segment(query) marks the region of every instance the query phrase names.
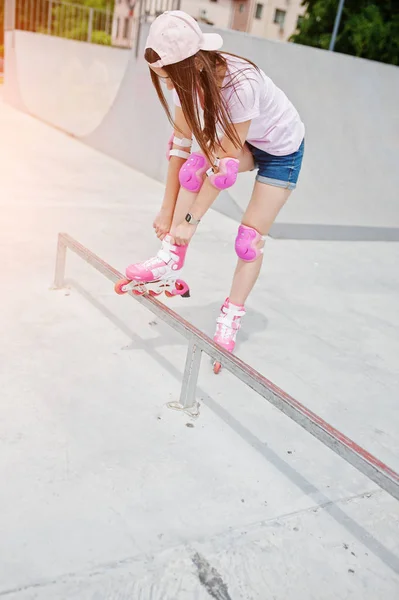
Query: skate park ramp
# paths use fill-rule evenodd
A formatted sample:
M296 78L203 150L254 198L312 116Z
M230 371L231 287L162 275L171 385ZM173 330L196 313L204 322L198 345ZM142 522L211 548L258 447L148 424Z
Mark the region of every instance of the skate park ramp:
M397 600L399 582L398 503L225 371L215 378L210 364L203 359L198 388L201 415L196 421L166 408L166 402L179 398L187 342L129 297L117 297L108 281L74 256L67 256L68 287L52 291L57 232L65 230L121 271L128 262L152 255L158 248L150 227L164 187L161 183L6 104L0 102L0 242L1 246L0 347L1 412L0 431L0 476L3 483L0 498L0 596L8 600L212 600L267 599L334 600L338 598ZM383 242L340 242L269 239L262 276L252 294L237 350L238 356L395 469L399 469L398 432L399 244ZM235 266L233 243L237 223L213 210L204 221L188 255L185 277L191 285L192 299L162 300L210 336Z
M81 138L95 130L101 123L113 104L125 72L130 53L125 50L90 44L29 32L17 31L6 35L6 55L10 54L10 70L16 70L16 79L9 94L19 106L25 107L27 112L77 137ZM15 34L15 46L13 49L12 38ZM7 82L5 92L7 98Z
M9 600L338 600L397 600L399 588L399 503L225 371L215 378L210 364L203 359L197 390L202 413L197 421L165 408L168 401L179 399L187 342L129 297L117 297L108 281L74 256L67 258L67 286L61 290L52 289L57 233L64 230L122 272L127 263L152 256L159 248L150 228L164 190L164 143L171 132L151 90L146 66L124 50L115 71L105 48L99 54L61 40L79 60L80 83L57 115L45 73L38 73L41 87L18 74L39 68L29 55L37 56L44 36L7 33L5 102L0 101L0 242L1 246L0 347L1 416L0 425L0 597ZM279 239L269 239L262 274L250 298L237 349L238 356L398 472L399 244L393 243L399 223L396 196L394 96L397 92L397 69L346 57L254 40L260 64L285 88L300 110L308 128L307 153L302 183L277 222ZM191 299L161 300L209 336L229 288L235 265L234 240L251 181L244 176L234 197L225 194L217 211L209 211L191 247L184 276L191 288ZM92 81L106 72L113 91L99 99L85 89L86 73L96 63ZM380 107L371 120L352 103L364 95ZM238 35L236 52L245 52L248 37ZM23 37L25 53L17 52Z
M285 91L298 109L306 126L306 152L299 187L279 216L271 232L272 236L298 239L399 240L399 217L397 207L399 136L397 101L399 94L399 68L392 66L293 44L278 43L224 30L225 49L251 58ZM142 59L136 60L132 52L96 46L20 31L6 33L6 71L5 96L7 101L79 138L87 144L160 181L164 181L166 171L165 142L170 134L170 129L151 85L147 67ZM215 206L218 210L236 220L240 219L250 196L255 174L243 174L231 192L222 194ZM141 38L146 38L146 27Z

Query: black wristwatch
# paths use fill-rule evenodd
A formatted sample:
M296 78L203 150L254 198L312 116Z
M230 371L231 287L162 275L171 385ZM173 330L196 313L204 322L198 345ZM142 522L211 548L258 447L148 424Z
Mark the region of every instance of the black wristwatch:
M195 219L191 213L187 213L187 214L185 217L186 222L191 224L194 225L198 225L200 222L200 220Z

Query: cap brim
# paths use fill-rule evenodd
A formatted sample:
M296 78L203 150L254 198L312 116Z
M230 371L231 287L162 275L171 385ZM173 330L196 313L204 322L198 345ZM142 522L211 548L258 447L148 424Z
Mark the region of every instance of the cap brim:
M215 51L220 49L223 45L223 38L219 34L213 33L204 33L203 36L203 43L201 46L201 50L210 51Z

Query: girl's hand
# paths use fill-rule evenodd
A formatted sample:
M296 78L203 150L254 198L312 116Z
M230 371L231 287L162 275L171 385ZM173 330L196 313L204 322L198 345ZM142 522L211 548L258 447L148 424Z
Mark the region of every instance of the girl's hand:
M161 208L158 214L155 218L153 224L157 237L161 240L163 240L170 230L173 218L173 212L167 209Z
M184 221L179 225L178 225L175 232L174 239L176 245L187 245L190 241L194 234L196 230L196 225L191 224Z

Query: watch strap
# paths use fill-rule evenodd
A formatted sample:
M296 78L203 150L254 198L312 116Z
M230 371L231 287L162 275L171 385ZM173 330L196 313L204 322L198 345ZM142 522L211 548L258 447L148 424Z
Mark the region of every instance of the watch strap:
M194 218L194 217L191 213L187 213L185 220L189 223L194 225L198 225L200 222L200 220Z

